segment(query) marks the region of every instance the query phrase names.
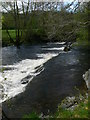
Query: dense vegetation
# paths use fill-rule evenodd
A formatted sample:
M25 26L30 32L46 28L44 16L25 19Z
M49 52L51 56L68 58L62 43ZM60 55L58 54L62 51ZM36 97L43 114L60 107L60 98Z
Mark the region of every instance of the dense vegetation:
M88 35L89 19L89 15L90 11L89 8L90 2L87 3L77 4L78 5L77 9L73 4L74 2L71 4L67 5L62 4L58 3L57 4L55 3L34 3L30 4L29 2L26 6L23 2L22 5L22 12L20 13L19 7L17 3L17 2L13 4L8 3L7 6L11 7L13 9L7 10L5 4L3 4L3 9L4 7L7 11L8 12L3 12L2 21L2 34L3 46L10 45L15 44L13 45L20 46L23 42L24 44L31 43L29 44L35 43L48 42L48 41L52 42L57 41L72 41L72 42L77 40L78 41L88 41ZM75 10L69 10L71 5L73 5L73 6ZM32 10L32 6L34 6L34 7ZM61 7L60 9L58 8Z

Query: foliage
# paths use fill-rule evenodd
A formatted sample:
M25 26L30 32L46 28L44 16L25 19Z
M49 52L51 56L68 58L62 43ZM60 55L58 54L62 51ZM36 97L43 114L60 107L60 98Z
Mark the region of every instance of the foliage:
M79 104L78 105L73 111L71 110L65 110L64 108L64 110L60 108L60 105L58 111L56 115L57 118L88 118L88 114L89 116L88 111L88 99L86 99Z
M2 15L3 21L2 28L6 30L13 30L17 31L15 33L14 40L13 40L13 35L8 34L12 31L9 31L7 32L9 37L8 36L6 40L4 36L7 33L3 32L3 44L6 45L9 43L9 44L13 41L12 44L17 45L21 45L22 41L24 43L36 43L45 42L52 41L50 42L59 41L71 41L73 42L77 40L82 42L84 41L88 41L88 28L90 23L89 22L88 14L90 13L90 10L88 9L90 5L90 2L81 4L81 6L77 8L77 10L76 12L68 11L64 6L60 6L59 3L49 3L27 3L27 5L25 5L22 1L22 5L20 10L22 11L20 14L19 9L19 7L16 2L16 7L13 7L13 5L7 5L12 6L12 9L6 13L3 13L3 17ZM58 7L62 7L62 9L60 11L59 9L57 10ZM9 38L10 40L10 35L12 39L11 40L10 42ZM7 26L7 27L5 26L6 24ZM55 4L56 4L56 8L55 5ZM47 7L47 11L46 9ZM70 5L69 6L70 8ZM16 17L13 17L14 16Z
M32 114L26 115L24 116L22 120L30 119L31 120L35 119L36 120L40 120L39 116L34 112L30 113Z
M3 15L4 19L5 18L3 21L3 29L5 29L9 37L10 41L10 43L14 44L17 48L19 48L23 41L21 40L23 40L22 37L24 31L23 28L24 30L26 25L26 21L28 17L29 2L28 2L26 7L23 3L22 1L22 5L21 9L17 1L14 2L3 2L2 4L3 10L4 8L7 12L4 14ZM12 27L10 28L11 30L14 26L15 30L14 28L15 32L15 40L13 39L9 32L9 24L11 24L11 23L15 24L10 26ZM21 18L22 16L21 12L20 14L21 10L23 14L23 19Z
M77 32L77 40L80 44L82 41L82 43L86 42L87 44L89 41L89 27L90 23L89 18L90 11L89 6L90 8L90 2L85 2L87 3L83 3L81 7L81 10L80 8L74 16L75 21L76 19L77 25L77 29L78 27Z
M59 104L57 112L53 115L50 115L49 114L48 119L55 119L60 118L73 119L71 118L75 119L73 118L77 119L75 118L80 119L78 118L82 119L80 118L84 119L89 118L89 111L88 107L89 107L88 103L88 99L86 98L85 100L79 103L77 107L73 110L62 109L60 105ZM26 119L25 118L31 119L32 117L32 119L36 118L39 119L40 118L38 114L34 113L30 113L32 114L26 115L22 118Z

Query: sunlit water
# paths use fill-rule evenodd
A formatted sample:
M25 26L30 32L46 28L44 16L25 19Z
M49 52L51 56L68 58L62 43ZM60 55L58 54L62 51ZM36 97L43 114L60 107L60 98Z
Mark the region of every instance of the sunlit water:
M60 43L49 43L44 45L30 46L21 46L21 48L19 51L16 47L12 46L10 47L6 47L2 48L2 66L0 66L1 70L0 75L0 94L2 94L2 95L0 99L0 103L6 101L6 100L11 98L22 92L24 92L26 87L28 84L32 79L43 71L44 71L44 68L43 64L45 63L49 60L63 52L64 46L64 42Z

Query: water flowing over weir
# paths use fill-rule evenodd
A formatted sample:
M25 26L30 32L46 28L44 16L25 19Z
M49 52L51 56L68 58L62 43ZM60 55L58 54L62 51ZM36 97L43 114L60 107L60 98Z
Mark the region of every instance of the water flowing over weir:
M49 111L54 113L57 108L59 103L67 96L72 96L78 93L79 92L76 88L82 89L82 90L86 89L85 82L83 78L83 74L90 68L90 49L84 49L77 47L71 48L73 49L69 52L63 52L64 45L63 44L65 43L49 43L47 44L35 46L26 46L28 47L22 46L20 50L21 51L18 51L14 48L9 47L3 48L3 66L2 66L4 70L3 74L9 77L6 78L8 79L4 79L6 85L5 92L7 92L9 98L12 98L8 100L7 96L3 96L3 109L6 115L10 118L21 118L23 115L28 114L34 111L38 113L48 114ZM16 92L18 94L15 94L15 90Z
M56 56L61 52L63 51L64 47L61 46L65 43L63 42L61 43L53 43L47 44L47 46L31 46L24 48L26 47L22 47L20 48L22 49L18 50L14 47L6 47L2 49L3 51L3 65L1 66L2 72L0 74L0 83L2 87L3 92L2 93L2 97L0 101L0 102L4 102L5 100L9 99L22 92L26 89L25 88L30 81L37 75L41 73L44 69L43 64L49 60ZM55 48L58 44L60 48ZM52 51L55 50L56 50L56 52Z

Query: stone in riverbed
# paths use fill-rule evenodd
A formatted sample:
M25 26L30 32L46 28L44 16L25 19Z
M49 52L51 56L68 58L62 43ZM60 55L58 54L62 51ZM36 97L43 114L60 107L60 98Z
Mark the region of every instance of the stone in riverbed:
M84 79L86 83L88 89L89 89L90 83L90 68L83 76Z
M72 42L66 42L66 46L64 48L65 53L66 52L70 51L72 44Z
M77 105L86 98L88 98L88 94L86 92L85 96L81 95L81 94L78 96L66 97L62 102L60 106L62 109L73 110L77 107L75 106L79 106Z
M76 102L75 96L71 96L73 97L66 97L65 100L62 101L61 108L65 109L69 108L75 104Z
M27 76L21 80L21 84L26 84L30 81L28 80L33 76L29 75Z
M66 46L65 46L64 50L65 52L70 51L70 48Z

